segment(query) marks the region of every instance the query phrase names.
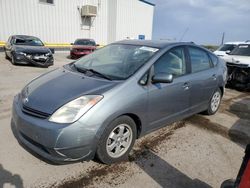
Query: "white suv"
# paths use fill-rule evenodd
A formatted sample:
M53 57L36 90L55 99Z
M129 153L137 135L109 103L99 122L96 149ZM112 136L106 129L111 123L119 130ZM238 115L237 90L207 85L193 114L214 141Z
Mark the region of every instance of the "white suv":
M215 51L214 52L217 56L222 57L226 55L226 53L229 53L236 47L240 44L244 43L246 42L241 42L237 41L239 42L228 42L222 45Z

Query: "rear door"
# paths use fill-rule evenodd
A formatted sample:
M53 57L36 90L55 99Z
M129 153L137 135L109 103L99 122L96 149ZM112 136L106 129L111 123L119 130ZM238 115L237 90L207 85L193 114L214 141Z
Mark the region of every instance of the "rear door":
M149 125L148 130L155 129L180 118L185 116L188 112L189 104L189 90L187 68L187 60L184 46L180 46L171 49L161 56L154 64L151 71L153 76L159 73L164 74L173 74L174 78L172 83L149 83L148 90L148 113Z
M191 66L190 88L190 107L191 113L196 113L206 109L209 101L217 86L217 70L214 66L211 60L206 51L200 48L192 46L188 46L189 58L189 59Z

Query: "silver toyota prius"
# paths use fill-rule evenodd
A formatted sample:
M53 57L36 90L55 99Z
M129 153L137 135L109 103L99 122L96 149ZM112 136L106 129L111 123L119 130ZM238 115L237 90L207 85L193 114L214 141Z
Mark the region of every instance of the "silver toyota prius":
M126 40L113 43L90 54L72 63L47 73L33 80L23 88L21 92L15 96L13 103L12 126L13 131L20 142L42 157L56 163L63 163L73 161L90 160L96 157L103 163L109 164L126 159L137 138L171 123L200 112L212 115L218 110L223 93L227 75L227 70L225 62L209 51L193 43L169 43L161 41Z

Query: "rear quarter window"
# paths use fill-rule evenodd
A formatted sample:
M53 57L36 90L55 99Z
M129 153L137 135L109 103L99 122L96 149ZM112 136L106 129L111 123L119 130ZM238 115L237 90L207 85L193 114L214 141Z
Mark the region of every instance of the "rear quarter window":
M212 54L209 54L209 55L214 66L217 66L218 62L218 57Z

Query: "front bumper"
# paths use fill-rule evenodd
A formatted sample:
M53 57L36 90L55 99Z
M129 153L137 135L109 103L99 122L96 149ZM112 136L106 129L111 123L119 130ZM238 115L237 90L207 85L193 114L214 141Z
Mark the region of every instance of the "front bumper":
M85 50L83 51L71 51L70 54L71 58L80 58L81 57L89 54L93 52L91 51Z
M228 76L228 78L227 85L236 87L244 89L250 89L250 67L246 64L238 64L227 62Z
M54 123L50 122L46 119L36 117L26 114L22 109L22 105L19 101L17 95L14 99L12 111L12 120L11 120L13 132L18 140L20 142L43 158L56 163L63 163L68 162L85 160L89 160L93 159L95 153L96 143L95 135L95 131L86 130L82 127L77 122L70 125L61 125Z
M13 54L14 59L17 64L30 64L41 67L46 67L50 66L54 64L54 61L53 56L49 56L45 59L38 59L38 58L36 59L32 56L28 57L24 55L20 54Z

